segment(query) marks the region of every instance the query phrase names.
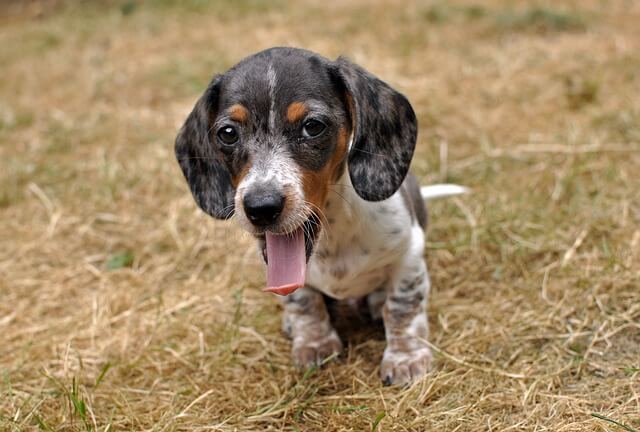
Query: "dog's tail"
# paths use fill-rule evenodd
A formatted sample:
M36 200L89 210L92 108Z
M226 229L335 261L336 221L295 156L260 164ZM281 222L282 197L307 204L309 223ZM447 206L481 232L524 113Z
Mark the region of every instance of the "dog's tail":
M433 199L459 195L464 194L469 192L470 190L466 187L454 184L436 184L428 186L422 186L420 189L422 197L425 201Z

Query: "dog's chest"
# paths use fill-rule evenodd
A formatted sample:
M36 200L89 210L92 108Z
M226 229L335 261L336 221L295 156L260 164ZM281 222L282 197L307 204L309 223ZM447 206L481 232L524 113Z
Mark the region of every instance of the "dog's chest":
M388 282L398 264L404 256L411 233L411 221L406 209L402 204L401 197L394 195L387 201L375 203L364 202L355 197L348 203L330 199L327 214L327 226L319 240L316 252L310 259L307 274L307 283L327 295L339 299L362 297L383 286Z

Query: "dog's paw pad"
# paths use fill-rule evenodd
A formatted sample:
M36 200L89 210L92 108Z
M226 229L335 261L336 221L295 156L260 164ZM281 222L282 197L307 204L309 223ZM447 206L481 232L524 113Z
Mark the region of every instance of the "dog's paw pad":
M294 344L292 351L293 360L296 366L300 368L306 368L315 365L321 365L323 361L332 356L340 354L343 348L342 343L335 332L320 340L307 340Z
M405 352L386 350L385 351L381 365L380 374L381 378L385 385L407 385L420 379L428 372L431 362L431 351L427 348L422 348L418 350Z

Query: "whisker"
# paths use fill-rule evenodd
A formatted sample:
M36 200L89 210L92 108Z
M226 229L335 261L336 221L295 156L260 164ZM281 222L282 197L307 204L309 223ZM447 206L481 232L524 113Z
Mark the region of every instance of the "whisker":
M329 190L333 192L341 198L344 202L350 206L353 211L353 204L349 201L340 193L334 189L333 190L330 186L329 189Z
M309 211L315 215L320 221L325 220L328 225L328 220L325 214L320 207L310 201L304 200L305 205L309 208Z
M310 229L306 224L307 223L303 223L302 226L303 231L305 238L311 238L311 234ZM306 243L305 245L305 250L306 248Z
M351 151L355 151L364 153L375 156L383 158L389 158L389 155L377 153L372 152L361 149L356 148L352 148Z
M329 233L330 225L327 218L325 214L320 207L311 202L305 200L304 203L310 208L310 212L319 220L315 221L313 219L309 219L310 222L319 226L321 231L321 235L323 235L325 231L328 236Z
M224 219L228 219L227 220L235 216L235 204L233 203L229 205L224 207L221 211L221 213L223 213L228 210L230 210L224 215Z

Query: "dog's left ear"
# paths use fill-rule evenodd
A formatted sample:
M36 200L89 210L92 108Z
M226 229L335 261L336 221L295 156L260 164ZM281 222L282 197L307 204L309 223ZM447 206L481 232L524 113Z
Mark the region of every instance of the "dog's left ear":
M353 185L359 196L368 201L380 201L388 198L398 190L407 174L416 144L417 130L417 120L411 105L404 96L362 68L339 56L332 66L334 79L339 87L343 86L347 107L351 115L353 125L353 139L348 158L349 174Z

